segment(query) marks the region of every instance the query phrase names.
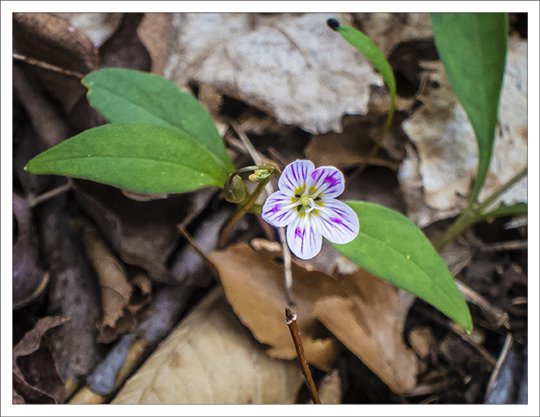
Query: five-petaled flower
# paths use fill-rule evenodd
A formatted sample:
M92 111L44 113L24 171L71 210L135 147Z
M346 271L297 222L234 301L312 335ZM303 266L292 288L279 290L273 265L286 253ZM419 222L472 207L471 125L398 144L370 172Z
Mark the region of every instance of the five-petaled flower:
M287 227L287 242L292 252L298 257L305 260L310 259L317 255L321 249L323 237L336 244L343 244L351 242L359 233L359 222L356 213L344 203L334 199L344 191L344 178L342 172L331 166L322 166L316 169L313 163L308 160L297 160L285 167L278 183L279 190L271 195L266 201L262 210L262 218L267 222L276 227Z

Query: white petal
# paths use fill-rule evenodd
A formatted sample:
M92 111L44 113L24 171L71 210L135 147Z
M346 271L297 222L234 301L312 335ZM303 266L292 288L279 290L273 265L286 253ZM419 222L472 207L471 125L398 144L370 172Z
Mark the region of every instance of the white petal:
M322 238L321 234L306 217L298 217L289 224L287 228L287 239L288 245L294 255L301 259L305 260L310 259L317 255L320 251L322 246Z
M261 215L264 220L275 227L283 227L291 223L294 219L298 217L298 212L294 207L290 209L291 201L291 196L281 191L277 191L268 198L264 204Z
M310 185L320 192L318 196L326 198L335 198L343 193L345 185L345 180L341 171L334 167L330 166L321 166L313 171L310 176Z
M357 214L348 206L344 203L340 201L332 199L323 199L322 203L323 207L318 211L318 215L312 215L312 222L316 223L316 227L328 241L338 244L345 244L350 242L355 239L359 232L359 222Z
M278 184L280 190L285 191L289 190L294 193L299 188L304 186L310 175L313 171L315 167L311 161L307 160L296 160L285 167L279 179Z

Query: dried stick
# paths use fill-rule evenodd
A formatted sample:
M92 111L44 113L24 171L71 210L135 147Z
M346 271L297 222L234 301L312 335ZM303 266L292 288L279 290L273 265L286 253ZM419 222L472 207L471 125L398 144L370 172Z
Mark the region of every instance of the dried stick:
M41 68L56 72L61 74L79 79L84 79L85 75L78 72L65 69L48 63L43 61L38 60L19 54L13 53L13 58Z
M321 404L319 396L305 357L300 334L297 324L297 315L288 308L285 309L286 323L288 326L296 349L298 361L300 362L301 368L313 402L315 404Z

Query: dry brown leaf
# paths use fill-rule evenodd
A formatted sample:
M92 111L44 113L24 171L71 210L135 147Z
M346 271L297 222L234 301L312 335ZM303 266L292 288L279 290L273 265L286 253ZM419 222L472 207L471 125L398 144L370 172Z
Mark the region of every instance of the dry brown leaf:
M438 88L427 88L419 98L425 104L402 124L403 129L418 150L418 156L410 146L407 157L399 170L400 184L407 203L411 220L423 227L434 221L455 215L466 206L466 200L472 181L476 176L478 152L473 130L464 111L451 88L441 62L423 64L429 70L425 75L438 84ZM522 40L509 40L507 61L499 111L499 125L497 129L491 165L484 187L479 197L480 202L516 174L527 164L527 42ZM493 206L503 203L507 205L527 201L527 179L524 178L500 197Z
M131 296L132 290L127 278L125 269L119 261L111 252L106 242L97 229L91 225L86 225L83 230L83 241L86 253L92 264L98 278L101 291L102 315L102 332L99 341L107 344L116 338L116 335L111 341L109 336L104 340L104 332L107 328L112 329L116 327L120 318L130 316L132 322L131 331L135 325L134 318L126 308L127 307Z
M172 14L168 13L145 13L144 17L137 30L137 35L146 48L150 55L152 62L151 72L158 75L162 75L167 55L167 48L170 36L170 30L171 26Z
M303 379L297 360L287 361L270 358L264 352L264 348L252 338L251 334L240 322L228 304L221 288L217 288L208 295L170 335L134 376L130 378L111 403L116 404L259 404L277 403L286 404L294 403Z
M327 27L326 20L331 17L336 17L344 24L350 24L352 20L349 14L308 13L304 14L279 14L275 15L228 13L204 13L200 14L174 14L172 24L170 52L163 75L186 88L190 82L209 84L219 92L243 101L252 106L267 113L281 123L297 125L311 133L323 133L341 130L341 119L344 114L366 114L371 85L383 86L382 80L365 57L350 47L339 35Z
M70 318L49 316L39 319L33 329L26 333L13 349L13 383L14 403L62 403L66 394L65 387L57 371L55 362L48 348L44 337L46 332L52 328L59 326L66 322Z
M294 263L292 269L294 279L293 296L307 361L318 368L328 371L337 354L335 339L331 338L321 323L378 375L394 392L404 392L414 387L417 368L414 354L406 348L402 340L403 324L407 309L400 301L397 288L361 269L349 275L329 275L318 270L310 271ZM222 251L213 252L209 256L217 268L228 299L237 314L260 342L270 345L269 354L282 358L294 358L296 353L287 328L283 322L283 312L286 306L283 279L283 266L275 260L279 255L274 251L255 252L248 244L240 243Z

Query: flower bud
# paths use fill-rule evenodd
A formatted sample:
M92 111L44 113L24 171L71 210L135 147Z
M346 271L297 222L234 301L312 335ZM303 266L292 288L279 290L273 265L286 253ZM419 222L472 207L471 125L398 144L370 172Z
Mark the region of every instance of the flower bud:
M241 203L245 199L247 194L247 190L243 180L236 174L229 177L229 178L225 184L223 193L226 200L233 203Z

